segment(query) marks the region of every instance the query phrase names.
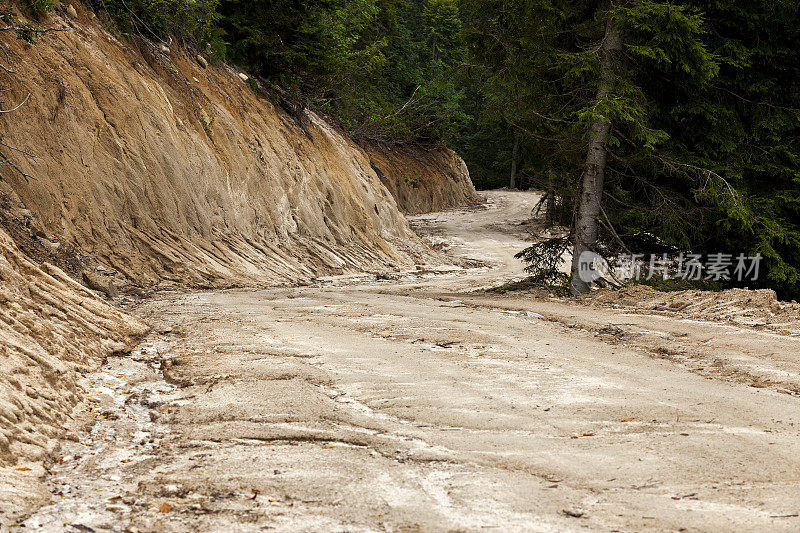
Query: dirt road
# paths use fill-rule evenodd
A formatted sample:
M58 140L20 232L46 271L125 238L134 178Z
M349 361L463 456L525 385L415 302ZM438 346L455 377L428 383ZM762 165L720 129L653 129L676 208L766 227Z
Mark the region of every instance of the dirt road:
M127 358L113 358L89 384L99 421L88 434L67 445L63 462L52 467L53 501L25 521L26 530L67 531L350 531L785 530L800 530L800 338L707 322L586 307L575 303L467 291L522 274L512 255L526 244L521 223L537 199L532 193L491 192L489 207L416 217L415 226L452 253L486 262L482 268L433 272L426 269L400 275L323 280L315 287L163 295L137 309L158 331Z

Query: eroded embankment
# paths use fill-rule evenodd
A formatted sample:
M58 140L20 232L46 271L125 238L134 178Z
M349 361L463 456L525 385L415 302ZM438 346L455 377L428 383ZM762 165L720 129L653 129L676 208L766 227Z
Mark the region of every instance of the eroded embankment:
M17 153L17 165L38 180L27 182L17 173L4 168L2 191L15 193L51 234L136 284L174 283L194 286L227 283L270 283L305 280L320 275L439 261L409 228L396 203L371 166L369 156L351 140L310 111L294 118L266 98L260 97L230 67L201 64L193 53L141 43L137 49L107 32L85 6L73 2L78 17L67 16L65 8L57 10L46 23L70 31L44 34L31 46L6 34L0 38L16 73L0 72L5 92L0 103L7 109L28 98L17 111L0 116L3 142L37 156L33 158ZM419 160L417 174L429 160L437 180L450 165L466 198L473 191L462 161L452 153L442 152Z
M365 149L369 155L372 168L376 171L382 182L395 198L398 206L404 213L417 214L447 210L453 208L476 204L481 201L480 195L476 192L469 176L468 170L462 159L451 150L441 146L407 146L402 148L388 146L381 144L366 144Z
M51 454L65 435L78 430L79 422L74 414L75 407L84 400L79 380L81 374L97 369L108 354L125 351L133 340L148 330L143 322L109 305L48 262L37 267L23 255L4 231L0 230L0 373L4 377L0 382L0 471L3 488L0 492L0 510L4 521L14 509L24 505L24 500L37 497L35 477L42 474L41 462Z

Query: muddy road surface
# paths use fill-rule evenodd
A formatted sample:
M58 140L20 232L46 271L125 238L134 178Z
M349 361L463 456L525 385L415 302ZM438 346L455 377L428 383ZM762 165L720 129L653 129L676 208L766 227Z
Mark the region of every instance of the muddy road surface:
M479 260L483 266L321 280L315 287L163 294L135 311L155 325L155 333L127 357L115 357L86 383L99 421L76 442L68 442L50 477L53 499L24 522L25 531L652 531L799 530L800 522L800 339L720 323L588 307L570 301L486 293L475 289L523 275L513 255L527 244L524 222L538 197L531 193L494 192L485 208L424 215L413 219L417 230L453 255Z

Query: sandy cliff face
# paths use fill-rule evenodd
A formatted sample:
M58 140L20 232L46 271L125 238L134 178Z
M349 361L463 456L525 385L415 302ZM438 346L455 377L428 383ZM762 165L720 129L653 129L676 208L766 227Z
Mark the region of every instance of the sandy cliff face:
M17 74L0 73L9 91L2 95L3 108L31 97L18 111L0 116L3 142L38 155L36 159L18 157L19 166L38 179L28 183L5 167L2 176L49 231L129 279L146 285L163 281L197 286L222 282L285 282L356 269L367 269L435 260L411 231L388 190L381 183L364 151L312 113L297 121L264 98L259 98L229 67L204 66L180 51L135 51L106 32L86 9L76 3L77 19L53 13L50 24L70 26L72 30L45 35L33 46L2 36Z
M107 304L96 294L80 285L58 268L48 263L35 265L20 251L6 232L0 229L0 477L0 523L8 525L15 515L34 503L50 496L48 488L40 481L45 473L42 466L51 459L62 437L78 434L84 409L77 409L86 399L81 387L80 375L98 368L107 355L126 350L133 340L148 330L143 322Z
M74 406L81 400L77 382L79 371L87 371L97 367L104 357L110 353L124 350L131 339L146 332L146 326L140 321L112 307L57 268L47 263L36 266L20 252L6 232L0 229L0 372L3 376L0 386L0 467L10 464L20 458L35 459L41 458L55 447L58 439L71 424L70 415Z
M406 147L400 148L375 144L365 145L373 168L378 174L382 182L396 199L399 208L405 213L414 214L445 210L477 203L480 199L470 179L468 170L462 159L451 150L444 147Z

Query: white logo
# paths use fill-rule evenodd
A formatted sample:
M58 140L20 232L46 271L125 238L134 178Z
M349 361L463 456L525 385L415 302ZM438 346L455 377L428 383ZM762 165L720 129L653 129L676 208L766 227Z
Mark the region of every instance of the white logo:
M586 283L590 283L604 276L602 271L608 271L608 265L604 258L597 253L590 251L583 251L579 257L579 278Z

